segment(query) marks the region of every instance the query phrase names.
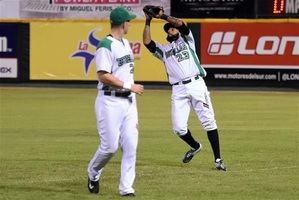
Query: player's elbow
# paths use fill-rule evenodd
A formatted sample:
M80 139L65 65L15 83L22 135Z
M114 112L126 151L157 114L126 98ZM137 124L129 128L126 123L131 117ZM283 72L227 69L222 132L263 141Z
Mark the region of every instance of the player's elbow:
M183 25L184 24L183 20L179 19L178 18L177 24L179 27Z
M110 78L109 77L110 74L108 72L104 71L99 71L97 72L99 81L101 81L103 83L109 83Z
M149 44L151 41L151 39L149 38L143 38L143 43L145 46Z
M144 44L149 51L153 53L156 51L156 43L154 41L150 40L149 42L144 42Z

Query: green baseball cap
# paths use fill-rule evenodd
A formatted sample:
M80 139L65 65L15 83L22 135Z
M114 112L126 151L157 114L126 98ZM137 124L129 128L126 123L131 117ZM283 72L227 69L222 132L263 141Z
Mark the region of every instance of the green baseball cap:
M115 25L119 25L125 22L126 21L132 20L132 19L136 18L136 15L132 13L129 13L124 7L120 6L118 7L117 7L111 11L110 15L110 19L111 23Z

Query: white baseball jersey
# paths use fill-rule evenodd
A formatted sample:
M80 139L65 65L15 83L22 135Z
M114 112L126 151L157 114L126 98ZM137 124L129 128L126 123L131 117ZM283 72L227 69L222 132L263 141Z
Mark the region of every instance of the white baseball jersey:
M105 71L111 73L116 77L124 82L133 83L134 82L133 78L134 66L134 56L129 43L127 39L118 40L110 36L108 36L101 41L99 47L96 52L95 58L96 62L96 71ZM103 84L99 80L98 88L99 90L103 88Z
M128 97L121 97L115 96L111 93L105 94L104 90L117 90L99 81L98 86L98 95L95 102L95 108L97 127L101 142L97 150L88 166L87 172L90 180L94 181L98 181L104 168L104 167L113 156L120 146L122 150L121 172L119 190L120 194L134 193L133 183L135 178L136 152L138 143L138 117L135 92ZM102 40L98 48L95 56L97 73L99 71L106 71L124 82L133 83L134 59L133 54L128 41L126 39L118 40L110 36L108 36ZM124 89L118 89L119 92Z
M208 90L202 77L205 77L207 73L201 65L195 50L195 43L193 35L190 30L188 35L184 35L181 33L178 39L165 45L162 45L156 42L156 49L153 55L163 61L168 75L169 82L172 86L172 124L174 132L179 135L183 135L187 133L188 127L188 122L191 106L194 109L204 129L208 131L216 129L217 127L213 109ZM186 84L181 82L185 80L189 80Z
M155 56L164 62L167 71L168 77L170 84L173 84L180 81L199 75L203 77L206 76L206 72L200 64L200 62L196 54L195 46L195 42L191 30L188 35L181 35L177 40L165 45L162 45L156 42L156 51L154 54Z

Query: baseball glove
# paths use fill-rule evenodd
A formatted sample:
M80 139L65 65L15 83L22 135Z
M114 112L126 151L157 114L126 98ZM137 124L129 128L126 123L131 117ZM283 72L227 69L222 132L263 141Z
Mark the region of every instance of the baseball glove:
M153 18L160 18L163 13L164 15L164 11L163 7L159 6L147 5L143 7L143 9L144 13L145 13L149 16Z

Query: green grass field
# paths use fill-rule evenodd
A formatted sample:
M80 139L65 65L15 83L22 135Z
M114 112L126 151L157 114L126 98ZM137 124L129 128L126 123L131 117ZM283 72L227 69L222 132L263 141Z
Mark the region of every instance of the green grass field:
M228 172L220 172L213 169L214 166L212 152L206 135L194 114L190 115L189 127L196 138L200 140L203 145L203 150L188 164L182 164L181 159L188 147L172 133L170 115L170 90L147 90L144 95L138 98L140 130L135 186L137 199L154 200L220 200L224 199L235 200L297 200L299 196L298 150L299 140L299 92L235 91L212 90L211 95L215 111L220 133L222 156L228 167ZM0 199L26 200L103 199L122 199L118 193L118 188L120 168L120 152L112 159L106 167L101 180L100 195L89 194L86 185L86 167L97 147L99 141L95 126L94 107L94 99L96 95L96 89L23 88L1 87L0 95Z

